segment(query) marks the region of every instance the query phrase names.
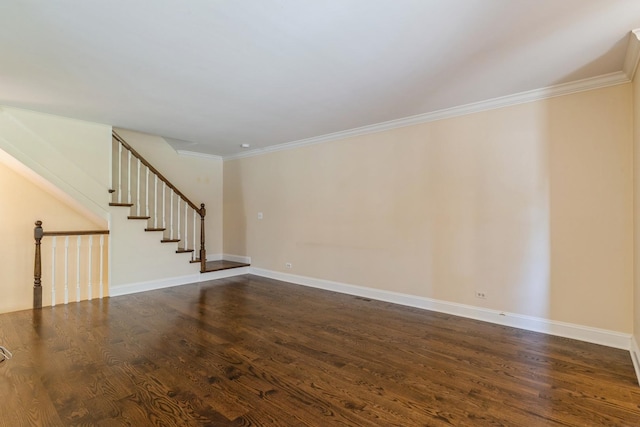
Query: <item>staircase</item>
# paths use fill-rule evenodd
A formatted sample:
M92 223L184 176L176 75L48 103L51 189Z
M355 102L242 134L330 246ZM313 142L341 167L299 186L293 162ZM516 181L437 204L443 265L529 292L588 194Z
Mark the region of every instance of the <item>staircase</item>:
M201 273L249 266L248 264L226 261L206 261L205 224L206 210L203 202L198 206L190 200L118 134L113 130L112 137L112 149L114 170L110 206L120 207L129 209L128 220L146 222L145 233L158 233L158 241L162 244L174 244L176 254L191 254L189 262L199 264Z
M249 264L224 260L207 260L205 241L205 227L206 209L203 203L198 206L190 200L122 138L114 131L112 135L113 175L110 206L116 210L126 209L126 215L111 216L111 225L119 230L121 236L133 236L139 232L147 235L128 239L113 239L109 230L44 231L41 221L37 221L34 231L35 249L33 299L33 308L41 308L43 304L52 305L130 293L193 282L194 272L188 263L198 264L200 273L219 272L202 278L206 280L227 277L234 274L224 270L248 267ZM180 259L170 263L166 257L171 257L173 253L186 258L183 265ZM134 222L144 222L144 227L136 227ZM155 274L155 278L147 274L150 268ZM110 269L115 264L124 268Z

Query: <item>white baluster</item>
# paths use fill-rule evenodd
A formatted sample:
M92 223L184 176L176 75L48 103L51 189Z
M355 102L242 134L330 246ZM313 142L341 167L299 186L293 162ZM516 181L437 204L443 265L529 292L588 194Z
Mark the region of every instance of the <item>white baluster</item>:
M68 254L69 240L69 236L65 236L65 244L64 267L64 304L68 304L68 299L69 295L68 288Z
M104 239L104 235L100 235L100 259L99 274L100 272L99 282L100 298L103 298L104 293L103 282L103 257Z
M146 175L145 196L145 207L146 205L145 212L145 216L148 217L150 216L149 205L149 174L150 172L148 166L146 169Z
M193 240L194 250L192 253L192 260L195 260L196 258L196 223L197 225L196 218L196 212L194 209L193 214Z
M122 144L118 142L118 199L118 203L122 203L122 147L123 149Z
M188 249L188 205L185 201L184 221L184 250Z
M170 192L170 239L173 240L174 233L173 222L173 189L171 189Z
M154 228L158 229L158 188L157 190L158 179L157 175L154 174Z
M52 278L51 285L52 299L51 306L55 306L56 304L55 286L56 276L56 252L57 240L56 236L53 236L52 239Z
M166 229L166 208L165 204L166 194L166 184L163 180L162 189L162 228Z
M131 151L128 151L128 162L127 169L128 167L127 177L128 191L127 204L131 204L132 200L131 189L131 161L132 155Z
M140 202L140 192L141 186L140 181L141 162L140 159L137 159L137 180L136 187L137 185L136 198L136 214L138 217L141 215Z
M80 300L80 296L81 292L80 287L80 262L81 240L81 236L77 236L76 267L76 301L79 302Z
M91 234L89 237L89 252L88 257L89 261L88 268L88 300L92 300L92 266L93 262L92 255L93 237Z
M177 200L177 205L176 209L177 215L177 239L180 240L181 238L181 216L180 203L181 199L178 195Z

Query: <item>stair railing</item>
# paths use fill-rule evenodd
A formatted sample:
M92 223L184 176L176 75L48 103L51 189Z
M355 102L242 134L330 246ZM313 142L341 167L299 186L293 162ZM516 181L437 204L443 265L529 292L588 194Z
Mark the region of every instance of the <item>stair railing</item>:
M111 205L118 206L129 206L132 211L129 219L145 219L149 222L146 231L163 231L163 237L162 242L178 242L178 252L191 252L191 262L200 262L200 272L206 272L205 225L204 221L206 213L204 202L199 207L191 201L120 136L113 130L113 140L114 167L112 195L113 199ZM196 240L199 233L200 239L199 257L196 257ZM200 229L198 234L198 225Z
M46 258L50 265L51 276L47 282L50 286L51 294L51 306L55 306L58 300L57 285L61 284L64 297L64 305L69 302L71 293L75 296L76 301L93 299L95 291L101 299L105 294L105 283L108 283L108 261L106 245L109 241L104 236L109 234L109 230L57 231L44 232L41 220L35 222L34 232L35 246L34 281L33 308L42 308L42 256L41 245L44 237L51 237L51 245L50 250L51 258ZM58 238L62 239L62 245L58 245Z

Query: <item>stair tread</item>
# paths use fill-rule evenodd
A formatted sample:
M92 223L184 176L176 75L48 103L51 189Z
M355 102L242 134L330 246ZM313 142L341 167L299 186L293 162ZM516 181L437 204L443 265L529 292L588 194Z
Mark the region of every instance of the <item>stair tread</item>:
M150 216L128 216L128 219L137 220L146 220L150 219Z
M207 261L205 265L205 272L210 272L230 269L239 268L250 266L250 264L231 261L225 260L218 260L216 261Z
M164 231L167 229L165 228L145 228L145 231L150 232L160 231Z
M111 202L110 204L109 202L109 206L113 206L128 207L132 207L133 205L133 203L115 203Z
M182 240L180 239L162 239L161 242L164 243L172 243L179 242Z
M190 249L178 248L176 251L176 253L189 253L194 252L194 249Z

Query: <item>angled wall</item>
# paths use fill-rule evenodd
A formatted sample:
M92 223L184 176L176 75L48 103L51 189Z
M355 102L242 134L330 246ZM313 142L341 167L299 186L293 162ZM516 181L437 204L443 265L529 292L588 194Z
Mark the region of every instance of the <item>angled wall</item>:
M8 107L0 107L0 148L70 197L91 215L104 219L108 219L108 189L110 185L111 127L106 125L88 122Z

